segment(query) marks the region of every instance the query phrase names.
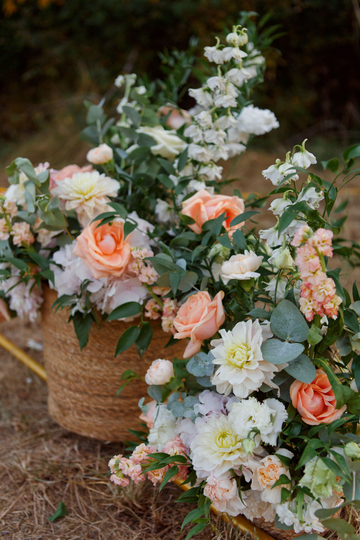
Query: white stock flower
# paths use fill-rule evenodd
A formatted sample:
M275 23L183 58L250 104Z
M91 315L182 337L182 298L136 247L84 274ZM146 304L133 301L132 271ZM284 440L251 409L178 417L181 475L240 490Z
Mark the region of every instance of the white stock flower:
M203 88L199 88L197 89L189 89L189 93L188 91L189 96L194 98L198 104L205 108L209 108L213 106L213 98L210 92Z
M266 285L265 289L273 300L275 300L275 290L276 292L276 304L284 298L288 281L285 277L281 277L278 280L276 276L270 280L270 282ZM299 300L300 296L300 281L296 281L294 288L294 294L296 299Z
M166 223L172 220L174 216L174 211L172 207L167 202L157 198L157 202L155 208L155 213L157 220L161 223Z
M57 185L52 190L53 196L57 196L64 205L67 211L75 210L82 226L85 226L101 213L109 210L108 203L111 197L116 197L120 186L118 181L108 177L104 174L100 174L97 170L90 172L84 172L76 173L70 178L66 178L60 181L55 181Z
M284 405L278 400L274 398L269 398L264 401L264 404L270 409L271 421L271 426L265 431L264 429L261 433L261 437L263 442L270 445L275 446L277 443L277 438L280 433L282 429L283 423L288 419L288 414L286 410Z
M259 231L259 235L262 240L266 241L269 247L272 248L278 246L283 243L284 235L284 231L279 237L278 230L278 223L277 225L265 230L261 230Z
M206 480L206 484L204 490L204 495L210 499L214 507L217 511L226 513L231 516L237 516L245 507L244 503L240 500L239 492L236 480L229 475L224 475L217 477L211 475Z
M221 339L214 340L210 343L214 347L211 351L214 357L213 362L214 366L219 366L212 377L212 382L219 393L227 395L232 391L238 398L245 398L261 387L263 383L274 388L277 388L271 380L279 370L275 364L271 364L264 359L261 350L261 345L265 339L262 332L262 328L258 320L254 321L238 322L231 331L220 330Z
M225 148L226 148L228 156L226 157L231 158L238 155L239 155L246 150L246 146L240 143L227 143Z
M223 64L224 62L223 55L221 49L220 49L215 46L208 46L204 48L204 56L211 62L213 62L219 64Z
M179 138L175 130L167 130L161 125L153 127L145 126L140 126L137 130L138 133L143 133L149 135L155 140L157 144L149 148L154 155L159 155L162 157L171 161L184 150L187 145L183 140Z
M299 177L296 171L291 163L283 163L277 159L275 164L268 167L268 169L262 171L262 175L267 179L271 181L273 185L277 186L283 181L286 176L292 174L292 177L285 181L285 184L290 182L290 180L296 181Z
M217 179L221 180L222 176L223 167L215 165L214 163L209 163L201 166L198 172L199 176L200 175L206 176L210 181Z
M106 144L102 144L97 147L92 149L88 152L86 157L89 162L95 164L103 164L107 163L113 159L113 149Z
M221 146L224 142L226 137L226 132L220 129L217 130L213 129L209 129L204 132L204 136L205 142L217 145L217 146Z
M279 198L274 200L273 200L270 205L269 210L271 210L274 215L278 215L281 216L286 209L293 204L292 203L291 201L285 198Z
M323 508L331 508L335 506L337 502L332 499L322 499L321 503L310 498L309 496L305 495L302 511L302 520L300 521L296 500L285 502L276 506L276 512L280 522L288 526L292 526L296 535L304 531L307 535L313 531L317 533L322 533L325 531L325 527L321 523L319 519L315 515L316 511Z
M177 420L175 416L167 408L167 404L161 404L157 406L154 415L154 426L150 430L148 437L148 441L150 446L155 446L157 449L157 451L162 451L168 441L174 439L176 431L176 424Z
M229 151L227 147L228 146L215 147L217 146L210 146L212 147L208 147L211 159L216 162L221 159L226 160L229 158Z
M195 143L203 142L204 134L202 130L199 126L193 124L189 126L184 130L184 136L190 138Z
M252 278L256 278L260 276L260 274L254 271L258 269L262 262L263 258L262 256L258 256L252 251L245 250L244 254L233 255L229 260L222 263L220 275L225 285L231 280L248 280Z
M198 478L207 478L211 473L216 476L220 476L232 468L239 468L246 459L246 455L242 446L242 440L238 435L227 417L223 415L211 417L207 422L202 423L199 427L197 435L191 444L191 455L193 466L197 474Z
M213 122L211 112L207 111L203 111L194 116L194 120L203 128L211 128L213 124Z
M168 383L173 376L174 378L174 371L172 362L164 359L158 359L153 361L151 365L148 369L145 376L145 380L146 384L151 385L162 385Z
M319 208L320 202L324 199L324 195L322 191L317 191L315 187L312 187L308 189L304 188L300 193L298 197L296 202L300 202L302 201L306 202L309 207L313 209L315 209Z
M256 75L256 70L254 74L254 72L246 68L234 68L230 70L225 74L226 79L228 80L237 86L242 87L243 83L252 78Z
M211 161L212 157L212 155L208 147L202 146L197 144L191 143L188 147L188 152L189 158L194 160L197 161L207 163Z
M42 294L34 280L30 278L29 283L19 282L20 278L15 274L16 270L13 266L12 271L14 275L1 283L0 288L5 292L5 297L9 299L9 306L10 310L15 311L18 317L23 318L28 317L32 323L35 321L38 315L40 307L43 301Z

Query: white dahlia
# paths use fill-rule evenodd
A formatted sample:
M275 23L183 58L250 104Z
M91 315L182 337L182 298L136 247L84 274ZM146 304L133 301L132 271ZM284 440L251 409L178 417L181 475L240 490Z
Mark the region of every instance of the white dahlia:
M212 382L219 393L227 395L232 391L238 398L246 398L254 391L258 390L264 383L273 388L278 388L271 380L279 370L277 366L264 360L261 350L261 345L269 336L264 337L262 328L257 320L253 321L238 322L231 331L220 330L221 339L213 340L210 344L215 348L211 350L214 357L213 364L219 366L212 377Z
M116 197L120 186L119 182L106 176L105 174L101 174L97 171L83 172L76 173L70 178L68 177L63 180L56 181L56 186L52 191L53 196L57 196L63 204L66 210L75 210L82 226L85 226L101 213L110 210L107 204L110 200L109 197Z
M199 478L205 478L212 474L217 477L229 470L233 468L238 468L248 460L242 446L242 439L237 433L227 416L222 415L212 417L207 422L202 423L198 428L198 432L191 444L191 454L193 466L196 471Z

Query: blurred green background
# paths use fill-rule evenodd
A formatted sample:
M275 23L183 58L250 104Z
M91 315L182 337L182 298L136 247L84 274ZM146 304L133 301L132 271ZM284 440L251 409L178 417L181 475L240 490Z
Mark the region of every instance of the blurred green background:
M271 137L259 138L257 144L289 146L307 137L328 148L344 147L360 137L360 59L359 36L360 10L358 0L4 0L2 8L0 30L0 106L2 112L0 126L0 161L3 166L20 153L41 161L50 160L52 165L62 165L74 161L84 148L77 140L84 121L83 99L89 99L96 102L109 88L118 74L125 71L147 72L150 79L161 75L158 51L171 48L186 49L191 35L199 38L197 52L201 56L203 45L214 44L214 35L238 20L240 10L255 11L261 16L270 11L271 17L264 27L279 24L279 33L285 33L276 40L267 58L268 66L264 83L255 96L256 106L273 109L282 126Z

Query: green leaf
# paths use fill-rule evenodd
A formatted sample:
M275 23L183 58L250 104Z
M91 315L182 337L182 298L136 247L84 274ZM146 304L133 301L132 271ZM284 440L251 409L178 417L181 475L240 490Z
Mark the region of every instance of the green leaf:
M102 108L96 105L91 105L87 113L86 122L89 124L93 124L97 122L97 120L103 121L104 117L104 112Z
M176 172L171 162L165 159L158 157L157 160L162 166L166 171L169 174L176 175Z
M271 363L276 364L282 364L286 362L290 362L299 356L303 352L304 348L303 344L283 342L279 340L272 338L274 339L269 339L264 342L261 347L262 353L264 358Z
M339 167L339 159L335 157L327 161L321 161L321 164L324 170L328 169L332 172L335 173L338 171Z
M188 147L186 147L184 151L180 154L178 161L177 168L178 172L182 171L186 165L188 158Z
M247 315L248 315L256 319L261 319L270 320L271 314L267 311L261 308L254 308L254 309L250 311Z
M173 182L167 175L163 174L159 174L158 177L158 178L163 185L167 188L171 190L175 187Z
M346 149L343 154L343 158L345 162L349 162L350 160L360 156L360 144L355 144Z
M336 408L339 409L348 401L353 397L352 390L348 387L342 385L327 362L323 358L319 359L315 359L319 362L326 373L335 395L336 401Z
M122 204L115 202L109 202L108 205L109 206L114 209L116 213L120 215L123 219L126 219L128 215L128 213L124 206Z
M58 505L56 510L54 514L49 517L48 520L51 522L53 522L59 518L64 516L67 515L67 511L64 502L61 501Z
M153 399L158 402L161 402L162 400L162 389L161 385L149 385L147 391L149 396Z
M290 210L286 210L282 215L279 222L278 231L278 235L279 235L291 224L293 220L297 218L299 212L297 211Z
M189 361L186 367L187 371L197 377L208 376L212 375L215 367L212 361L214 356L210 353L207 354L199 351L199 353L192 357Z
M49 269L50 265L49 261L43 256L39 253L35 252L36 251L27 250L27 253L32 260L42 269Z
M230 227L233 227L241 223L255 215L261 213L257 211L247 211L239 215L232 220L230 224Z
M181 530L189 523L195 520L196 520L205 514L210 505L210 500L209 503L202 506L193 510L187 515L183 521L181 528Z
M247 249L247 244L244 235L240 229L237 229L233 234L232 239L236 246L240 248L239 249L243 251Z
M336 531L337 532L343 534L352 534L356 532L354 526L353 526L345 521L345 520L337 518L332 518L322 521L322 523L327 529Z
M186 537L185 540L189 540L195 535L201 532L204 528L208 526L208 521L200 523L199 523L193 527Z
M109 321L117 320L135 316L141 313L142 309L140 304L136 302L127 302L115 308L109 315L107 319Z
M136 229L138 225L135 221L135 223L131 221L126 221L124 224L124 239Z
M116 349L115 356L116 357L120 354L128 349L135 343L138 338L140 334L140 328L137 326L131 326L124 332L118 341Z
M198 279L198 277L197 273L192 271L188 271L183 278L182 278L178 287L180 291L185 292L189 291L196 283ZM171 274L170 276L170 281L171 279Z
M127 117L129 118L136 128L140 125L142 118L141 120L141 116L133 107L129 106L123 106L123 110Z
M285 368L285 371L297 380L304 383L308 384L312 383L316 376L316 368L312 362L305 354L301 354L298 358L289 363L289 366Z
M281 474L278 480L272 485L271 489L272 489L278 486L282 485L286 485L291 483L291 479L288 478L285 474Z
M284 340L288 340L298 342L302 342L307 339L309 332L308 326L302 314L294 304L288 300L283 299L278 305L273 312L270 319L272 332L278 337Z
M28 178L34 182L36 186L40 187L40 183L38 179L34 168L32 164L29 159L19 157L15 159L15 163L18 169L22 170Z
M94 319L91 314L88 314L84 317L83 313L76 312L73 317L73 321L75 332L79 341L80 348L81 350L86 346L88 342L90 329Z
M171 466L165 474L162 482L159 488L159 491L161 491L164 486L175 476L176 476L179 471L179 468L176 466Z
M320 333L321 330L316 326L313 324L310 328L309 333L307 339L310 345L317 345L323 338L321 334Z
M146 321L144 322L143 322L139 337L138 337L136 341L136 345L140 358L144 354L148 347L151 342L153 335L153 329L150 323Z
M28 271L28 265L23 260L12 257L10 257L6 256L5 259L18 269L22 271Z

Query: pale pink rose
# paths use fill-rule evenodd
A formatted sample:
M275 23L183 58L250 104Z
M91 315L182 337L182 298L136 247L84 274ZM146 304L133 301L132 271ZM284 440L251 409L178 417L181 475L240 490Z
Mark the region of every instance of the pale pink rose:
M320 253L331 258L333 255L332 243L333 233L331 230L327 230L322 228L318 228L310 240L311 245L315 247Z
M5 240L9 239L10 235L9 232L9 228L7 222L5 218L1 218L0 221L0 240Z
M10 321L11 317L9 312L8 307L6 303L3 299L0 298L0 322L6 321Z
M160 318L161 314L161 312L160 314L161 308L158 302L153 298L149 299L151 300L148 300L145 306L145 316L153 320Z
M220 275L225 285L232 279L239 280L248 280L252 278L256 278L260 276L260 274L254 271L258 269L262 262L263 258L262 256L258 256L252 251L246 251L242 254L233 255L229 260L224 262L221 266Z
M106 144L102 144L97 147L90 150L87 154L86 158L90 163L97 164L101 165L107 163L113 159L113 149Z
M322 423L328 424L340 418L347 408L345 404L340 410L336 409L336 399L327 375L321 368L316 371L316 377L312 383L308 384L298 381L294 381L290 388L290 396L292 401L292 405L297 409L302 418L303 422L310 425L318 425Z
M124 224L119 221L114 221L112 225L106 224L99 227L97 222L91 223L85 227L81 235L77 238L77 242L73 251L75 255L82 258L96 279L111 276L119 278L124 272L130 260L131 252L131 247L129 243L124 240Z
M50 175L50 190L56 186L56 182L64 180L66 178L71 178L76 173L92 172L93 168L91 165L89 165L82 167L72 164L74 165L69 165L58 171L54 170L51 170Z
M160 385L168 383L173 376L174 378L174 371L172 362L162 359L158 359L153 361L147 372L145 376L145 382L149 385Z
M204 490L204 495L210 499L215 509L220 512L225 512L232 516L237 515L245 506L241 501L238 491L236 480L228 477L219 477L209 476L206 481L206 484Z
M20 246L26 244L24 245L28 246L36 241L30 229L30 224L23 222L18 223L14 223L12 227L11 235L13 236L13 241L14 245Z
M200 235L203 225L208 221L214 219L225 213L226 216L223 224L226 230L230 231L230 225L233 219L244 212L244 204L243 200L236 196L216 195L212 196L205 190L201 190L188 199L182 202L182 214L186 215L192 218L196 222L188 226L196 233ZM241 223L231 228L231 231L242 227L244 223Z
M288 468L284 466L278 457L274 455L268 455L259 462L253 467L253 472L251 488L254 490L261 491L261 498L264 502L268 502L274 504L280 504L281 500L281 491L282 487L287 487L282 485L272 488L282 474L289 478L289 484L291 482Z
M174 325L178 333L173 336L177 339L190 338L190 342L187 347L184 354L184 358L188 358L199 352L203 341L214 336L225 321L225 314L222 302L224 295L224 291L219 291L212 301L208 292L201 291L190 296L185 303L180 308L174 320Z
M123 475L119 476L115 475L117 474L112 474L110 477L110 481L119 486L123 487L127 487L129 484L129 479L124 477Z
M312 234L312 230L309 226L305 225L303 225L298 229L294 235L292 242L291 240L291 245L295 247L297 247L304 243L310 238Z
M178 109L170 105L166 106L163 106L159 108L158 112L160 116L165 117L169 115L165 123L169 128L177 130L186 123L191 123L191 115L186 110L182 109Z
M140 420L146 424L149 429L153 428L154 426L154 416L156 409L157 404L155 400L152 400L147 404L148 408L148 410L146 414L142 413L139 417Z

